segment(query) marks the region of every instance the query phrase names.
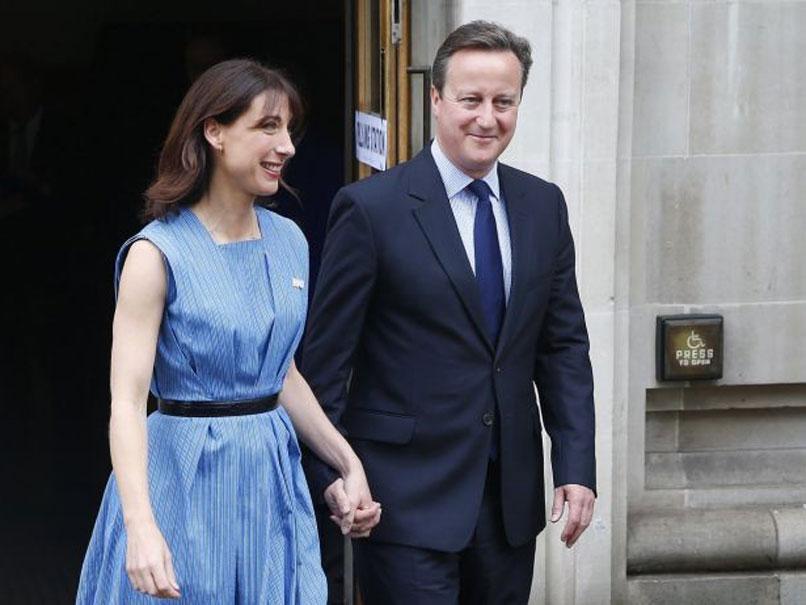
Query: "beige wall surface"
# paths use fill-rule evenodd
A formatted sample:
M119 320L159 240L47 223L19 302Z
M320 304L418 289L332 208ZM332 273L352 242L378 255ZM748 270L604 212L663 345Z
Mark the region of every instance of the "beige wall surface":
M559 545L556 527L545 532L538 549L532 603L673 602L673 594L690 600L720 594L716 602L743 602L748 595L765 595L763 602L793 603L806 598L806 584L800 575L743 576L736 582L703 576L689 580L650 580L626 583L630 511L651 511L661 503L685 513L696 508L769 506L794 502L806 492L802 475L775 472L772 461L803 460L806 438L798 429L806 419L806 263L806 117L806 2L787 0L511 0L493 3L480 0L447 0L438 4L445 32L475 18L495 20L531 40L535 62L520 111L518 132L503 160L558 183L566 194L577 248L577 267L590 330L596 383L599 492L595 522L577 548L568 553ZM656 383L654 361L656 315L708 311L725 316L725 376L709 385ZM690 445L718 430L724 433L704 455ZM787 435L785 451L771 452L777 435ZM753 439L742 437L761 417L763 428ZM793 410L768 414L765 410L784 406Z
M623 200L630 208L630 311L627 488L628 568L634 571L656 567L681 572L662 581L647 575L630 575L629 602L671 602L672 595L721 603L798 603L806 599L802 575L789 576L780 570L791 565L780 553L791 540L803 541L803 502L806 478L796 474L806 460L806 373L806 243L806 70L803 34L806 29L806 3L786 1L638 1L635 5L631 146L623 146L630 173ZM684 312L719 313L725 318L725 366L723 379L707 385L656 383L653 360L655 315ZM735 541L747 528L719 528L716 519L751 514L757 534L753 544L773 544L765 559L766 573L752 576L742 558L748 552ZM687 536L707 535L715 558L706 566L681 556ZM661 529L671 519L686 531L676 553ZM799 520L785 527L776 520L781 510ZM707 575L716 567L732 574L726 577ZM800 558L793 569L802 570L806 561Z

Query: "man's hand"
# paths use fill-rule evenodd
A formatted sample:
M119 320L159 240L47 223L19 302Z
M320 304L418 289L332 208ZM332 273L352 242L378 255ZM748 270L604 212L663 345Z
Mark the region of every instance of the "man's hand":
M561 535L561 539L570 549L589 525L592 519L595 500L595 496L592 490L587 487L576 484L568 484L555 488L551 517L551 522L556 523L562 516L565 502L569 503L566 523Z
M369 536L372 529L380 522L381 510L380 504L376 502L372 502L369 507L356 509L353 519L352 527L349 532L349 537L354 538L364 538ZM331 517L334 522L339 523L338 519Z
M338 526L344 535L348 535L352 538L368 537L372 529L380 522L381 508L379 503L373 502L363 471L359 473L351 473L344 479L340 478L333 482L325 491L324 496L331 513L330 519Z

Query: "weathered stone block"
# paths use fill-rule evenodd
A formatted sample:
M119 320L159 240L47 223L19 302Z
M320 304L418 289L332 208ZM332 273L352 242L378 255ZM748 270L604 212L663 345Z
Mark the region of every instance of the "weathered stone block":
M803 605L806 601L806 573L779 573L780 591L780 605Z
M689 87L688 68L689 26L688 19L689 9L686 4L645 4L638 2L636 9L635 73L633 140L633 154L637 156L654 155L681 155L686 153L688 145L688 101Z
M683 604L702 605L779 605L778 580L774 575L687 575L634 577L628 580L628 605L679 605Z
M691 37L691 116L690 132L692 153L746 153L800 151L806 150L806 64L802 59L806 54L806 41L802 34L806 26L806 4L799 2L756 2L704 3L694 2L692 6Z
M790 485L794 486L806 484L806 448L799 449L772 449L741 451L668 452L660 453L646 453L646 485L648 489L661 488L709 488L735 486L771 485Z
M684 511L649 511L631 515L628 521L628 535L627 564L629 573L639 573L767 569L775 566L778 553L776 527L768 510L688 510Z
M776 509L772 511L777 531L778 543L778 551L777 555L779 564L783 567L801 569L806 567L806 505L798 508Z

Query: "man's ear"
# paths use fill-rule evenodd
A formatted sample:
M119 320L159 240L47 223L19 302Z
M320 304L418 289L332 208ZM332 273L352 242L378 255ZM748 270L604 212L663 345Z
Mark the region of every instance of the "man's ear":
M217 151L222 152L223 150L223 129L220 123L213 118L206 118L203 124L203 130L204 136L208 143Z
M436 115L438 112L438 105L442 101L440 93L433 84L430 89L431 106L432 112Z

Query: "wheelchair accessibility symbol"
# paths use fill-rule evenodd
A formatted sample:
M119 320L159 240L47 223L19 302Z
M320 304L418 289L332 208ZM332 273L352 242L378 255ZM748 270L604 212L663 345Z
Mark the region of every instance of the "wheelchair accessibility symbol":
M713 348L709 348L706 342L697 331L691 329L685 337L685 347L681 346L675 351L675 357L680 367L705 366L709 366L713 360L715 352ZM681 345L684 334L680 334Z
M696 350L705 347L705 343L702 339L699 334L692 330L689 335L686 342L689 349Z

